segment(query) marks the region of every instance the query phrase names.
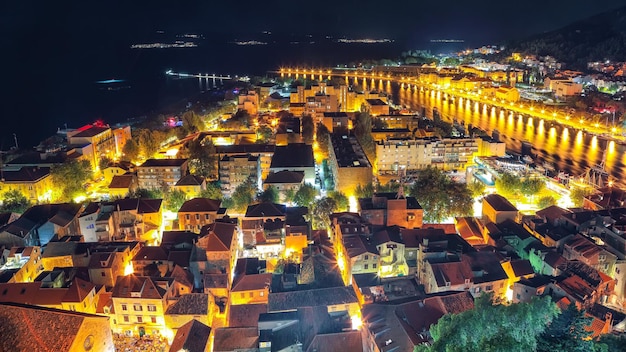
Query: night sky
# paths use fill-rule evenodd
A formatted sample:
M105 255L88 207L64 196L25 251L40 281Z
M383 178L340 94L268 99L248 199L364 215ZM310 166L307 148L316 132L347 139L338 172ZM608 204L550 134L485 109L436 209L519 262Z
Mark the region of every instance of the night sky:
M257 33L266 29L278 34L314 34L388 36L400 40L447 38L491 41L516 38L557 28L587 16L626 5L624 0L581 1L563 0L530 0L511 2L499 0L479 0L470 2L465 0L426 1L404 0L375 1L371 0L318 0L306 2L287 0L261 1L257 0L219 1L210 0L200 1L80 1L60 2L21 0L3 2L0 6L0 31L7 32L0 41L15 44L16 39L24 39L44 33L57 33L79 37L87 35L104 36L140 36L158 29L178 31L198 31L204 33Z

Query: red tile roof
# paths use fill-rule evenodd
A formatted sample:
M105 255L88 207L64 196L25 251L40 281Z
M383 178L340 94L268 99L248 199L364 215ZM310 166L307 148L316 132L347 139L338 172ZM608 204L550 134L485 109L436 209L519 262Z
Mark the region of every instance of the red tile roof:
M0 347L0 351L70 351L85 319L100 320L103 326L108 327L108 317L80 313L47 308L5 303L0 305L0 320L3 326ZM112 340L107 341L97 341L106 345L112 346Z
M216 212L219 210L221 202L220 200L215 200L207 198L194 198L185 202L178 211L179 213L190 212L198 213L203 212Z

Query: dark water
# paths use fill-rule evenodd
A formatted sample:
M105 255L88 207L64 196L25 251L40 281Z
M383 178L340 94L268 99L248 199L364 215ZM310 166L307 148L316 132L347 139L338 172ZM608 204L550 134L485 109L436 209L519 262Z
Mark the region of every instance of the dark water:
M326 66L360 60L365 58L374 59L399 56L403 48L397 43L369 44L342 44L329 41L310 44L291 44L287 41L254 46L242 46L219 40L201 40L197 48L141 49L131 49L127 42L106 41L102 43L85 41L83 37L79 43L58 41L54 43L38 44L36 52L29 50L16 53L6 52L8 65L3 68L4 83L0 85L1 102L0 107L0 150L6 150L14 144L13 133L17 135L20 147L25 148L35 145L42 139L53 134L66 124L71 128L100 119L111 124L134 117L156 113L173 104L197 95L202 90L197 79L174 79L166 77L165 71L171 69L177 72L240 75L263 75L282 66ZM99 84L95 82L110 79L124 80L113 84Z
M442 96L418 89L404 88L392 83L387 89L397 104L408 106L416 110L425 112L427 117L432 117L435 108L441 118L450 122L454 121L477 127L491 134L496 134L506 145L508 150L518 153L531 154L538 165L549 164L557 171L563 171L573 176L581 176L591 168L596 167L604 162L604 170L614 179L621 181L626 173L626 145L610 141L605 138L588 133L582 130L563 126L550 120L534 119L504 110L487 108L463 101L448 99Z

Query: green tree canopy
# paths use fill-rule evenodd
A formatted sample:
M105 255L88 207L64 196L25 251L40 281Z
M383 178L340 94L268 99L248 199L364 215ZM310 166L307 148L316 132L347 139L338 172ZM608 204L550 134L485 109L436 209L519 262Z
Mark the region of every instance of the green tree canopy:
M257 142L262 143L268 143L271 138L273 134L273 130L269 127L265 125L261 125L263 126L259 126L256 132L257 136Z
M542 192L545 188L545 181L538 178L527 178L521 181L520 189L521 193L527 196L534 196Z
M71 159L59 165L54 165L51 170L51 174L53 187L53 198L58 201L67 202L84 193L83 187L92 176L92 171L90 163L85 160L78 161L74 159Z
M557 205L557 201L554 197L550 196L545 196L538 199L537 205L539 209L544 209L553 205Z
M571 190L570 194L570 198L575 207L582 207L583 205L584 197L585 197L593 193L593 188L589 187L581 188L583 187L572 187Z
M147 159L152 158L167 138L167 133L159 130L143 129L138 129L136 134L132 138L137 138L137 142L140 150L140 155Z
M371 163L374 164L376 159L376 149L375 142L371 134L372 128L372 118L369 112L365 111L358 114L356 120L355 128L354 129L355 135L360 144Z
M507 305L492 305L490 295L483 295L475 300L475 308L458 314L451 314L443 316L430 330L434 343L430 347L422 346L416 347L416 351L474 352L493 351L507 351L520 352L535 351L537 347L537 338L553 320L558 313L558 309L549 297L537 298L528 303L519 303Z
M16 189L14 189L3 193L0 196L0 200L2 204L0 206L0 213L9 212L22 214L25 211L32 205L28 199L20 192Z
M467 181L467 186L473 198L475 198L483 195L486 189L486 188L485 184L479 181Z
M318 193L316 189L312 186L308 184L303 184L297 191L294 196L294 202L299 206L306 207L310 207L314 201Z
M122 150L123 154L122 156L122 160L129 161L134 161L138 159L140 152L140 148L138 143L134 138L129 140L125 143L125 144Z
M340 192L337 191L333 191L328 193L328 197L334 200L336 205L336 207L335 211L343 212L348 210L349 206L349 200L346 195Z
M328 229L330 226L330 214L337 210L337 204L333 198L328 197L324 197L310 206L311 221L311 225L313 229Z
M269 186L264 190L257 195L257 200L260 202L273 203L277 203L279 199L279 197L278 190L273 186Z
M304 115L301 120L302 125L301 130L302 136L304 143L310 144L313 142L313 138L315 131L315 124L313 119L311 115Z
M247 208L254 200L257 190L252 179L247 180L249 181L244 182L237 187L231 196L233 204L232 208L237 212L241 213L245 212Z
M220 185L218 181L214 181L216 182L208 182L206 186L206 189L200 192L199 197L204 198L215 199L219 200L223 199L223 196Z
M316 140L318 144L319 148L325 156L325 158L327 158L329 154L330 133L326 126L325 125L321 123L317 123L316 128Z
M186 195L183 191L174 189L164 193L164 205L167 210L174 212L178 212L178 211L186 200Z
M584 311L578 310L575 304L570 304L566 309L561 311L538 337L537 342L537 352L552 352L557 351L580 352L593 351L594 347L594 342L590 340L592 331L585 329L591 325L592 319L585 316Z
M164 195L163 196L163 191L159 189L153 189L139 188L129 196L132 198L136 198L155 199L163 199Z
M204 143L198 140L192 140L187 144L187 148L189 155L189 164L190 172L195 175L201 176L205 178L212 179L216 178L217 161L216 148L210 140Z
M410 189L410 194L416 198L424 210L424 222L438 223L447 218L461 216L470 216L473 212L473 199L470 191L464 183L456 182L450 179L442 172L435 168L429 167L420 171L417 179Z
M371 198L375 192L373 183L369 183L364 185L358 184L355 190L355 194L356 198Z
M496 179L495 186L497 193L507 198L512 198L518 196L521 190L522 180L518 177L512 174L508 173L502 173L499 178Z

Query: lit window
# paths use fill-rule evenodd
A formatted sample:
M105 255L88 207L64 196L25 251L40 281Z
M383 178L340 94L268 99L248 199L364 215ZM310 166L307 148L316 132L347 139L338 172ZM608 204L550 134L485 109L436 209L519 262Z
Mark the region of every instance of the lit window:
M157 323L157 319L156 316L151 316L151 322L155 324Z
M156 306L154 305L148 305L147 308L148 311L152 312L156 311Z
M137 316L137 323L142 323L143 321L143 317L141 316Z
M127 305L126 304L122 304L121 307L123 311L127 311Z
M129 322L129 317L128 315L124 315L123 317L123 321L125 322Z
M133 308L134 308L135 311L142 311L142 306L139 304L134 304Z

